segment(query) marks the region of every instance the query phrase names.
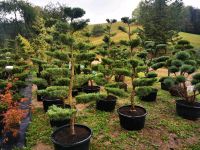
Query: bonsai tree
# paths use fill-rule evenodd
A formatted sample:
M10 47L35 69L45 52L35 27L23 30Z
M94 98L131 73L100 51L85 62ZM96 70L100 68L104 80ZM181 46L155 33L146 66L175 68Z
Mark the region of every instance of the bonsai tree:
M115 19L106 19L108 25L106 25L105 32L104 34L106 35L104 36L103 40L107 46L107 48L109 51L112 43L111 37L115 36L116 34L117 33L112 33L112 25L118 21Z
M56 39L60 42L68 53L68 56L67 56L69 64L70 75L70 83L69 83L67 99L65 99L65 104L69 104L73 110L74 108L75 110L75 104L77 103L73 100L73 96L72 94L74 86L75 74L75 66L78 60L77 61L77 56L80 52L78 44L80 39L79 32L77 31L80 31L87 26L89 20L80 19L84 16L85 12L83 9L79 8L63 7L63 22L66 26L63 28L66 32L60 32L58 31L62 28L57 27L57 32L55 32L54 37ZM87 133L84 134L84 138L86 139L91 137L91 131L88 127L81 125L75 125L75 114L73 114L71 118L70 125L68 126L64 126L55 131L52 135L52 139L54 143L55 147L59 144L59 147L65 148L66 144L73 148L75 146L74 142L69 140L63 143L61 139L66 137L70 139L74 139L78 141L75 141L75 142L82 143L87 142L86 147L83 149L88 149L89 141L89 140L85 141L81 141L76 137L82 136L83 134L79 132L75 132L78 130L76 130L77 128L82 129ZM59 134L64 131L68 131L65 135L61 136ZM59 139L56 137L60 137Z
M196 68L196 61L192 59L190 54L188 52L182 51L180 53L179 51L171 61L170 61L168 69L169 71L169 75L172 74L175 76L175 77L180 75L185 76L187 75L188 76L193 73L195 72ZM176 86L176 82L174 82L174 84L173 86L169 86L170 90L170 93L175 96L180 96L180 94L179 92L177 93L177 88L179 88L178 91L183 90L180 86ZM167 78L169 79L165 79L164 82L166 85L169 84L169 80L173 81L176 81L172 78Z
M136 21L133 19L128 18L130 17L125 17L121 18L121 21L125 24L127 25L128 29L128 30L124 27L123 26L119 26L119 28L117 28L128 35L128 41L121 41L121 44L125 45L130 47L131 56L133 56L133 52L134 48L136 48L140 43L139 39L133 39L132 36L138 31L136 30L131 30L131 28L132 24Z
M135 106L134 99L135 99L136 91L135 78L137 78L138 77L137 68L139 64L138 60L134 59L130 59L132 60L129 60L130 68L132 72L131 74L132 88L130 99L131 103L131 105L127 106L120 107L118 110L118 112L120 120L120 124L124 129L131 130L139 130L143 128L144 126L145 118L146 114L146 110L144 108L137 106Z
M140 99L146 101L155 101L156 99L158 89L157 91L157 89L152 87L155 82L157 81L156 76L157 78L157 74L153 72L148 72L150 73L146 74L146 77L141 77L137 79L136 78L133 82L135 83L133 83L136 88L135 91L136 89L136 95L139 96Z
M182 50L183 51L189 49L193 49L194 48L190 43L189 41L185 40L179 40L177 43L177 45L175 45L175 49L178 50Z
M193 75L193 78L191 82L188 77L188 72L189 70L189 73L192 68L188 66L187 69L185 66L184 69L182 71L184 70L184 72L180 73L182 74L175 77L175 80L165 80L167 85L173 87L175 84L176 82L176 87L178 86L180 88L176 88L176 90L179 95L180 95L181 99L177 100L176 101L176 111L178 115L184 118L194 120L200 118L200 103L196 101L197 99L197 97L200 93L200 73Z

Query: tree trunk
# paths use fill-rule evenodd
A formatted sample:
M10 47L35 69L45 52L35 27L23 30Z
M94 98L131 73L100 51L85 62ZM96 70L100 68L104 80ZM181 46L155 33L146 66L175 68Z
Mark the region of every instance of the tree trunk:
M74 75L74 64L75 66L74 62L75 64L74 60L73 55L70 62L71 62L71 70L70 75L71 79L70 77L70 82L68 94L68 99L69 105L72 107L70 108L74 108L75 107L73 103L72 91L73 89ZM71 134L74 135L75 135L75 131L74 127L75 121L75 115L73 115L70 122L70 126Z

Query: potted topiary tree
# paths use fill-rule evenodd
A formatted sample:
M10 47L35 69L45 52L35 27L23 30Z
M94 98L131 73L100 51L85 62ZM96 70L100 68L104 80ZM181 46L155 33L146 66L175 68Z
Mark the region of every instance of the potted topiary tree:
M150 87L158 80L156 79L157 75L153 70L156 70L164 66L165 66L165 61L170 58L167 56L162 56L158 58L153 58L153 54L152 50L145 50L143 51L138 53L137 56L138 57L143 61L143 67L138 67L137 71L139 68L141 72L144 72L144 74L142 78L138 79L135 86L138 86L136 90L136 92L140 99L146 101L155 101L156 99L158 90L156 88Z
M88 20L79 19L84 16L85 12L83 9L79 8L63 7L63 20L66 21L62 23L66 24L67 29L67 32L63 33L62 33L58 36L61 42L68 48L69 54L68 59L69 57L70 71L70 82L68 92L68 99L64 102L70 104L71 108L75 108L75 104L73 101L72 94L73 86L74 88L75 71L76 55L79 51L77 47L78 40L76 40L77 36L75 38L75 34L76 32L81 30L85 27L86 27ZM89 150L89 146L90 140L92 133L91 129L86 126L82 125L75 124L75 113L71 118L70 125L64 126L61 127L55 130L51 136L52 141L56 150L65 150L63 149L70 150Z
M199 118L200 116L200 105L197 101L196 103L197 95L199 95L200 87L200 74L198 73L195 74L191 80L191 74L195 72L196 68L194 64L188 64L188 60L190 63L192 59L190 56L187 52L178 52L176 55L176 61L181 63L181 66L177 70L175 74L176 74L176 76L172 78L165 79L165 83L169 88L174 87L176 87L174 89L178 94L181 98L180 100L176 100L176 111L178 115L184 118L194 120Z
M134 83L134 78L138 77L137 76L137 72L136 69L138 66L138 60L131 59L129 62L131 66L132 74L131 73L132 86L131 99L130 97L131 103L131 105L125 106L120 107L117 111L119 115L120 123L121 127L127 130L142 130L140 129L144 128L145 120L146 114L147 116L147 112L143 107L137 106L135 106L134 102L134 98L136 94L135 88L136 88L135 84Z
M157 81L156 76L157 78L157 74L153 72L149 72L146 76L139 78L135 80L134 79L134 84L136 88L136 94L141 100L150 102L151 101L155 101L156 99L158 90L157 89L152 87L155 82Z
M177 53L176 53L175 57L171 60L170 65L168 67L169 73L174 75L175 77L179 75L183 75L187 74L189 75L195 72L196 68L196 61L191 58L191 56L188 52L182 51ZM168 78L164 80L164 83L169 87L170 87L169 92L170 92L172 96L181 96L179 92L178 91L183 91L183 88L177 85L177 82L174 82L173 86L169 86L171 84L170 80L173 80L173 76L172 78ZM178 90L177 92L177 88Z

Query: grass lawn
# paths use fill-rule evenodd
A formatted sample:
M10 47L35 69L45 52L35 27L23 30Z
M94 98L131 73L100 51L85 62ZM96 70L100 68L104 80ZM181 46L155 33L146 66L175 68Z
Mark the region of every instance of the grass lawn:
M112 29L114 29L111 31L117 34L113 37L112 38L114 42L119 42L120 40L124 40L128 39L127 35L124 33L123 33L119 30L118 29L119 26L124 26L126 25L121 22L118 22L114 24ZM194 47L198 47L199 49L200 45L200 35L187 33L184 32L180 32L179 36L186 40L189 40ZM102 43L103 36L99 36L101 37L94 37L90 38L92 43L96 45ZM138 28L136 27L140 27L142 26L133 25L131 28L132 30ZM90 24L89 29L93 29L91 28L95 25L91 25ZM107 24L101 24L104 26Z
M183 119L179 117L175 114L175 97L169 96L171 95L167 92L159 89L157 100L157 102L143 102L136 98L136 104L144 107L147 109L148 113L146 120L145 128L140 131L126 131L121 128L119 123L119 119L116 110L112 113L103 112L95 110L95 102L94 102L83 110L78 112L77 123L83 124L89 126L93 131L93 135L91 141L91 150L154 150L158 149L163 150L167 149L188 150L200 150L200 120L196 121L190 121ZM29 127L27 135L27 150L30 149L36 150L37 144L41 145L41 143L46 146L49 150L53 149L51 144L50 137L52 130L50 126L48 118L41 108L37 108L33 113L33 118L32 122ZM129 99L122 99L122 98L118 100L116 108L118 108L123 105L130 104ZM160 89L159 82L155 86Z

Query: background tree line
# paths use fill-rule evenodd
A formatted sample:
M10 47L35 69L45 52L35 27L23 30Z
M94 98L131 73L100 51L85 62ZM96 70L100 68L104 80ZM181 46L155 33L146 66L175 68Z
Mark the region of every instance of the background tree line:
M144 27L149 26L151 27L149 28L153 28L156 30L162 28L162 26L168 28L170 31L170 29L196 34L200 34L200 9L192 7L193 6L184 6L184 3L180 0L142 0L138 6L133 12L132 14L133 16L136 20L138 24L142 24ZM148 31L152 33L152 30ZM160 32L164 33L163 31Z

